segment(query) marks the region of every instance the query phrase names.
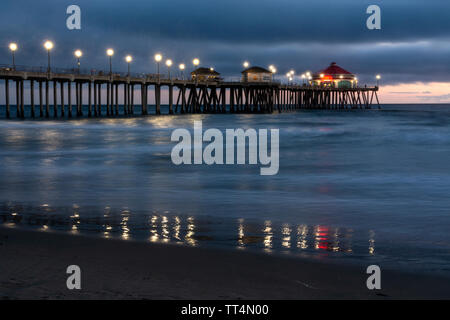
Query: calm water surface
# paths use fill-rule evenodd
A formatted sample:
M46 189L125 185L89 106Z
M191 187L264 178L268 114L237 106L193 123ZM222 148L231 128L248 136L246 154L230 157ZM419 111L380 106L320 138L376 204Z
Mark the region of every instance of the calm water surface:
M389 105L380 110L347 112L325 111L305 111L268 115L211 115L151 116L143 118L107 119L0 121L0 221L6 224L79 233L91 233L106 237L250 250L346 261L363 259L396 268L450 274L450 105ZM192 128L194 120L203 120L203 128L280 128L280 170L277 176L259 176L259 166L187 166L171 164L170 153L174 143L170 142L171 132L176 128Z

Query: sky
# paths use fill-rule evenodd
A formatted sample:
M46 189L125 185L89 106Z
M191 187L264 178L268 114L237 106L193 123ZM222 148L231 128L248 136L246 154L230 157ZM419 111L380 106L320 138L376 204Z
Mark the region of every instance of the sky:
M74 49L83 50L82 68L107 70L109 66L105 50L114 47L113 70L126 71L127 67L124 57L128 54L133 55L132 71L153 73L157 70L152 56L158 52L173 60L175 66L182 62L192 71L192 58L200 58L202 66L213 67L227 78L238 79L244 61L267 68L270 64L277 66L280 80L286 72L293 69L299 74L308 71L318 72L334 62L357 75L361 84L374 85L376 73L382 75L380 96L383 103L450 103L450 1L446 0L271 0L230 0L224 1L202 0L41 0L37 1L2 0L0 27L0 64L10 64L12 59L7 45L12 41L19 43L19 49L16 54L16 64L31 66L46 66L47 58L43 45L44 40L50 39L56 44L52 52L52 66L71 68L75 66ZM374 4L381 8L381 30L370 30L366 28L367 7ZM81 30L70 30L66 27L67 7L74 4L81 8Z

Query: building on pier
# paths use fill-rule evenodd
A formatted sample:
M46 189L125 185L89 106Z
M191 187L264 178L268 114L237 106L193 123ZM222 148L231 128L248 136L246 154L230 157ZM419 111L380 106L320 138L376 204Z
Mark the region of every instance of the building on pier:
M334 62L332 62L329 67L323 70L316 73L312 76L311 84L316 86L338 88L355 88L357 85L357 79L356 75L344 69L339 66Z
M260 67L251 67L242 71L242 82L272 82L273 75L272 72L264 68Z
M220 73L216 71L212 68L208 68L200 67L191 72L191 76L192 80L203 81L221 81Z

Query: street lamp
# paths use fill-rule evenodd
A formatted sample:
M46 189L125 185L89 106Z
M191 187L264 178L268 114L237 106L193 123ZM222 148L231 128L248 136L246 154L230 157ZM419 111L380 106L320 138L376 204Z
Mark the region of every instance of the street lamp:
M47 40L44 44L44 48L47 50L48 54L48 72L50 72L50 52L53 47L54 46L52 42Z
M127 55L125 58L126 61L128 66L128 76L130 76L130 63L131 63L133 59L131 55Z
M171 79L170 70L171 67L173 63L172 60L168 59L167 61L166 59L166 65L168 68L168 76L169 80Z
M199 66L200 62L201 61L197 58L194 58L192 62L195 68L197 68ZM198 81L197 75L194 73L195 79Z
M12 56L13 70L16 70L15 61L15 52L18 48L17 44L15 43L10 43L9 46L10 51L11 49Z
M275 72L276 74L276 69L273 65L269 65L269 67L268 67L271 73L272 77L272 82L274 78L274 76Z
M74 54L77 59L77 63L78 73L80 73L80 58L81 58L83 54L81 50L76 50L74 53Z
M110 76L112 73L112 57L114 54L114 50L110 48L108 49L107 49L106 53L109 57L110 71Z
M196 59L193 59L193 65L196 67L198 67L199 63L200 65L200 60L198 58L194 58Z
M182 78L182 80L184 80L184 76L185 64L183 63L181 64L179 64L179 68L181 72Z
M295 72L294 70L290 70L289 72L291 80L291 83L295 77L294 78Z
M379 80L381 79L381 75L377 74L379 75L376 75L377 84L377 88L379 85Z
M157 64L157 73L159 79L159 75L160 71L159 68L159 64L162 59L163 58L161 54L157 53L158 54L155 54L154 58Z
M243 63L243 67L246 68L250 67L249 66L249 62L247 61L246 61Z
M301 75L302 81L302 83L305 84L305 81L306 75L304 74Z

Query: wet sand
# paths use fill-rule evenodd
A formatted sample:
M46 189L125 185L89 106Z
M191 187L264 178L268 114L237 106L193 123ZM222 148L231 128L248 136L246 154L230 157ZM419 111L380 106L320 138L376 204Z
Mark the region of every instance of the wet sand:
M366 265L354 266L327 264L315 261L229 250L218 250L97 238L50 232L23 230L12 228L0 227L0 299L406 299L427 298L450 299L450 279L382 270L382 290L369 291L366 286ZM82 274L82 290L67 290L66 285L66 267L73 264L80 266Z

